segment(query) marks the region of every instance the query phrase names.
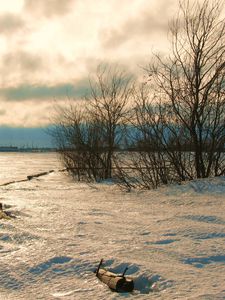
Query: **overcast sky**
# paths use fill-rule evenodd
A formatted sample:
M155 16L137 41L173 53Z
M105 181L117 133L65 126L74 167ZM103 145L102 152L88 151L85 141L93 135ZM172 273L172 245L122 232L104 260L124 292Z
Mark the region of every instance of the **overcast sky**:
M131 71L136 72L149 61L153 50L165 51L168 47L167 38L168 23L178 7L178 0L0 0L0 125L29 127L44 126L49 122L49 115L51 115L54 100L65 99L68 95L78 99L84 94L87 87L88 75L95 70L97 65L101 62L115 62L123 65Z

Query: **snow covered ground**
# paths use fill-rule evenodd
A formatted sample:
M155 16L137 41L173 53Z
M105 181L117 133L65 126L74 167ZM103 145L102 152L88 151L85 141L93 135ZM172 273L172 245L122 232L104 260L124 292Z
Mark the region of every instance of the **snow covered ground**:
M195 181L186 184L163 188L153 191L127 193L110 184L94 184L74 183L63 172L54 172L44 176L0 187L0 201L16 218L9 220L0 220L0 300L54 299L168 299L225 299L225 177ZM61 169L55 154L4 153L0 155L0 184L8 181L25 179L29 175L44 171ZM122 272L127 265L129 268L127 274L135 277L135 291L131 294L120 294L112 292L96 278L93 272L101 258L105 258L105 266L112 271Z

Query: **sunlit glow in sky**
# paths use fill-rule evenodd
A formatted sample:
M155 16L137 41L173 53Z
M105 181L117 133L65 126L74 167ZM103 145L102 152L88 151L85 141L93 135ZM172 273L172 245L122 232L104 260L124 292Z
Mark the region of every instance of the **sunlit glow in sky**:
M0 0L0 125L31 127L47 125L50 121L51 110L53 106L53 101L62 101L69 96L79 100L87 89L88 77L96 68L99 63L116 63L124 67L130 72L141 73L140 66L145 66L151 59L152 51L166 52L168 48L167 34L168 30L168 23L175 14L178 7L178 0L64 0Z

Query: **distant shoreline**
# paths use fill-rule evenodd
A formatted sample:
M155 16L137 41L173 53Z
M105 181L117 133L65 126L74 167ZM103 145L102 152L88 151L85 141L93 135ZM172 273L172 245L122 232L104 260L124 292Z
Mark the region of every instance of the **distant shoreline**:
M57 149L55 148L44 147L38 148L24 148L14 147L8 146L10 147L4 146L0 146L0 153L13 153L17 152L22 153L35 153L52 152L57 152Z

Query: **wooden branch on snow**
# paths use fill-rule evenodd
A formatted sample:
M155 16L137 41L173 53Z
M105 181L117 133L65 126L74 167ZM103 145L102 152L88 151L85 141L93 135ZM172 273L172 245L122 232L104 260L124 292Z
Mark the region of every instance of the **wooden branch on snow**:
M53 172L55 172L55 170L50 170L48 171L39 173L32 175L28 175L26 179L18 180L16 180L4 183L0 185L0 187L3 186L11 185L12 184L16 183L25 182L41 176L47 175Z
M50 171L38 173L33 175L28 175L27 178L28 180L32 180L31 179L46 175L48 175L50 173L54 172L54 170L50 170Z
M101 268L102 262L103 264L103 258L100 262L96 272L96 276L111 289L118 292L131 292L134 288L134 284L133 279L124 276L128 268L125 268L125 269L122 275L116 274L108 271L103 268Z
M10 214L4 211L3 210L3 205L4 204L0 203L0 219L4 219L8 220L12 218L11 217Z

